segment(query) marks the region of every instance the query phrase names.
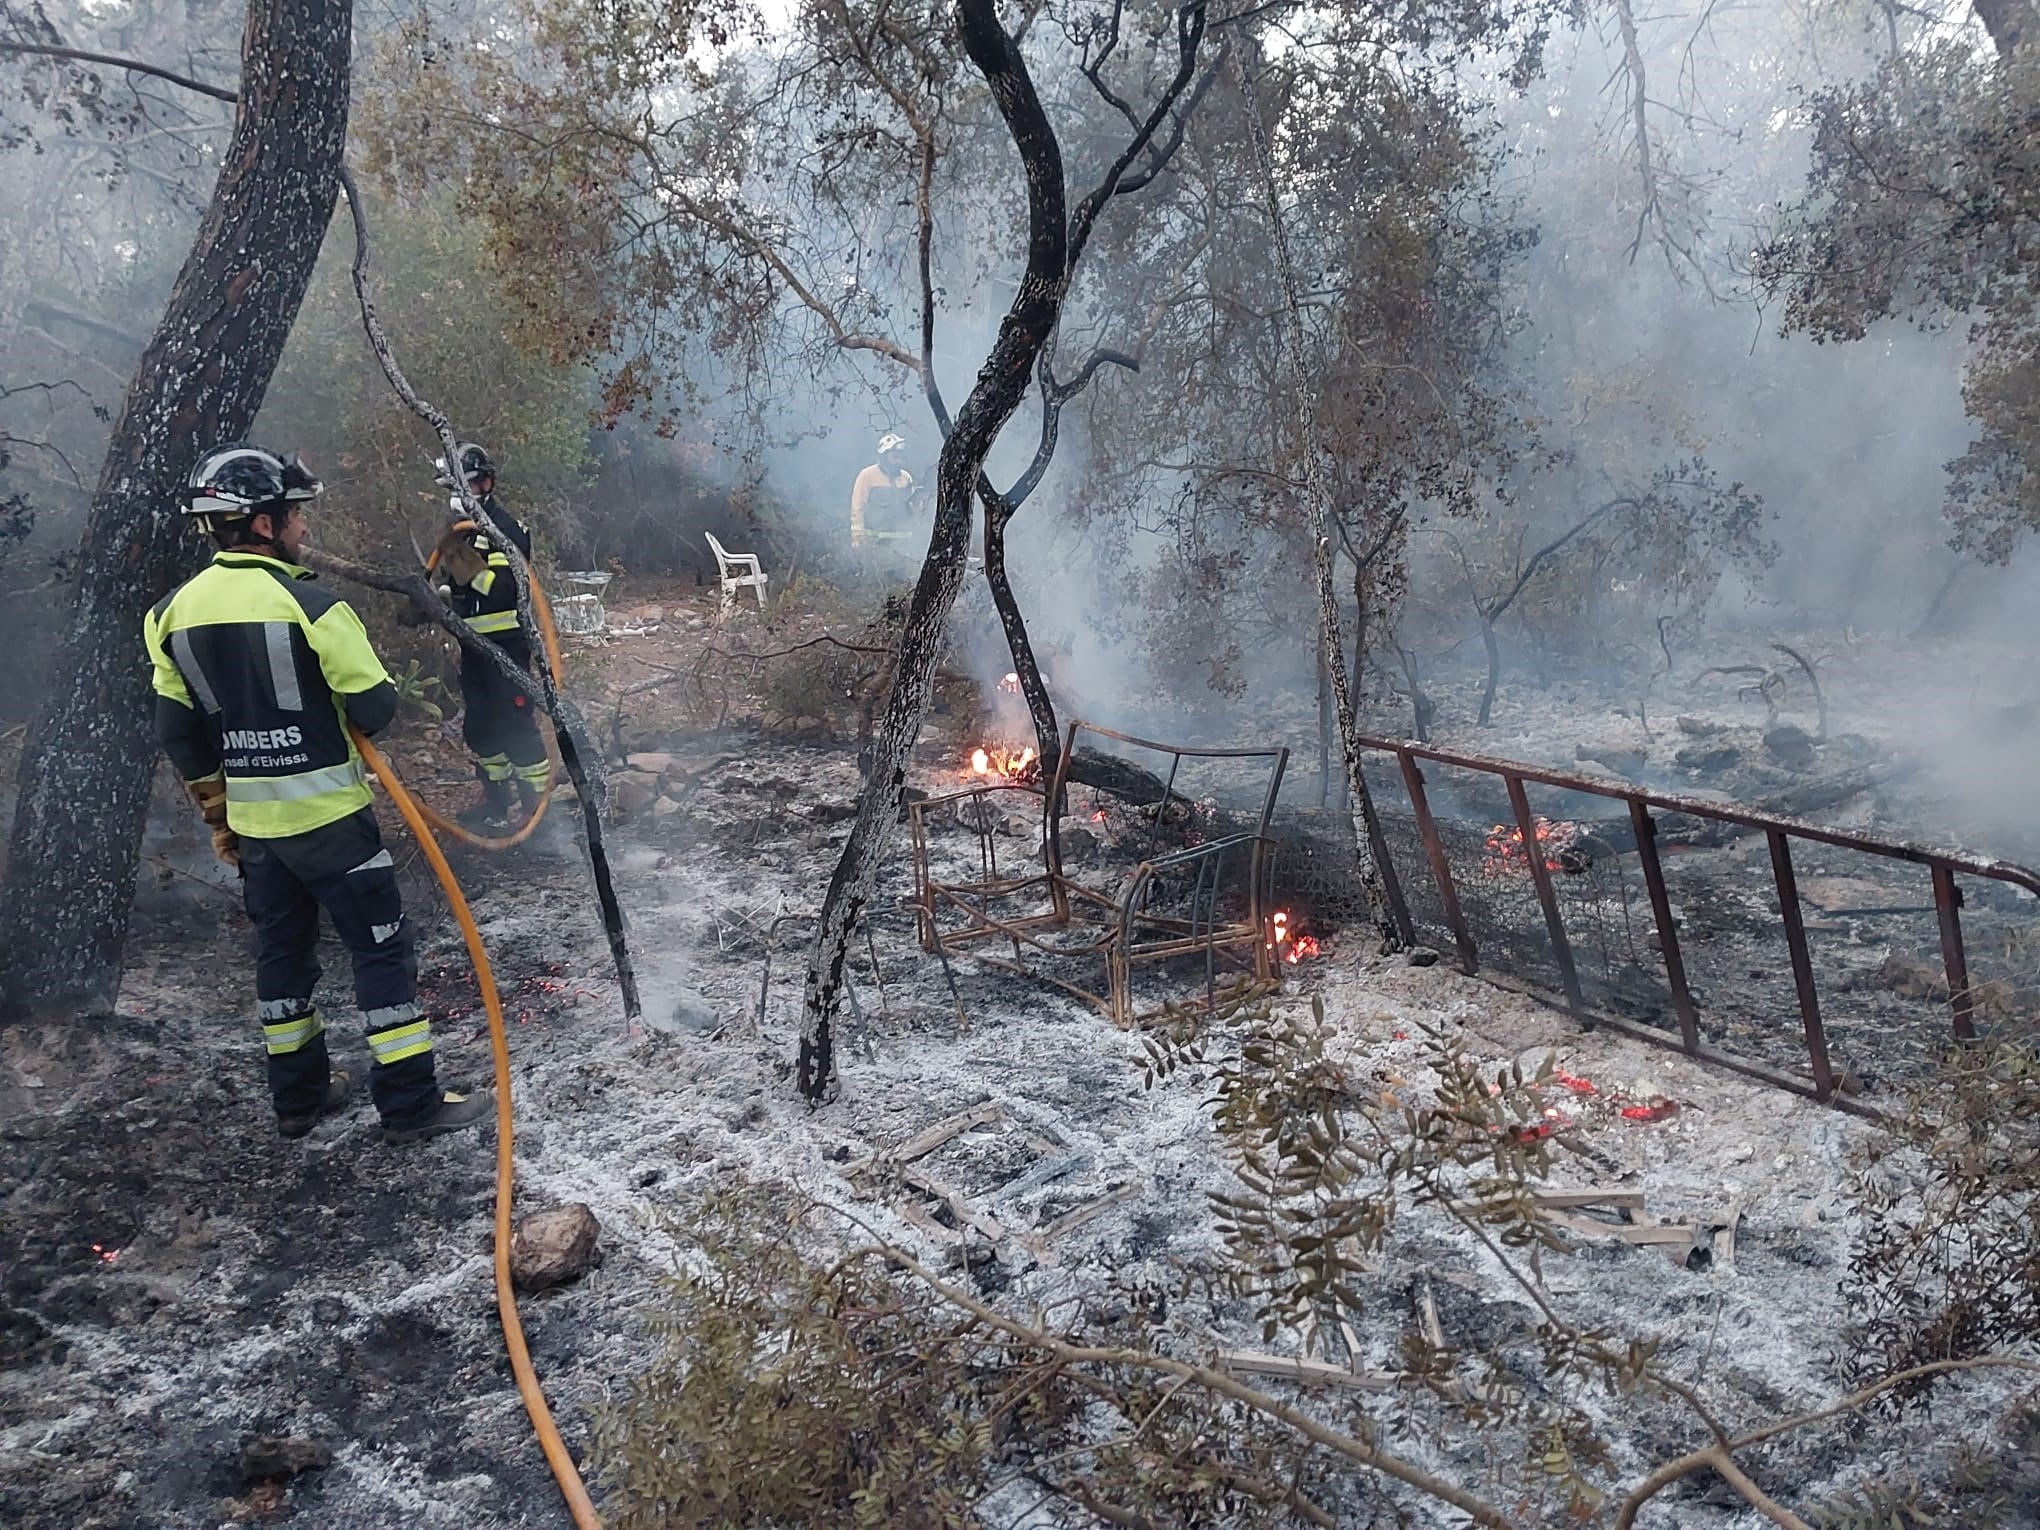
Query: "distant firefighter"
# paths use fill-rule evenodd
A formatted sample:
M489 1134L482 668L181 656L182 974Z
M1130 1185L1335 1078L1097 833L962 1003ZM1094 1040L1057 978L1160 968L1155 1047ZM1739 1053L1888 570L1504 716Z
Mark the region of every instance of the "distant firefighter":
M550 765L530 698L492 664L463 650L460 669L464 738L475 759L483 797L457 816L464 825L477 831L512 823L520 807L526 818L534 811L550 780ZM496 494L496 466L484 447L467 442L457 448L461 478L482 509L485 521L447 548L440 570L448 582L456 614L528 673L533 665L532 641L518 614L516 586L509 558L498 542L512 544L528 563L532 555L531 533L503 506ZM436 482L455 491L448 501L456 524L467 518L458 480L443 458L434 461Z
M892 551L915 535L910 498L916 482L904 464L905 442L899 434L887 433L878 442L878 461L860 470L853 487L850 510L851 547L861 550L872 544Z

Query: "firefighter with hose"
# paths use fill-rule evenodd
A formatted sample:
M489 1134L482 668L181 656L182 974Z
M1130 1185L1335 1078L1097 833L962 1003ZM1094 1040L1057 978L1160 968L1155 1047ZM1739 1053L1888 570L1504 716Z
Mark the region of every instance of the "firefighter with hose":
M516 581L502 543L511 544L529 563L533 546L530 532L496 498L496 466L482 445L462 442L457 451L460 475L485 518L462 533L451 527L441 540L438 570L456 615L496 646L520 669L529 673L533 658L532 638L519 616ZM532 699L493 664L462 651L463 738L474 756L484 795L456 817L463 826L477 831L529 819L546 793L552 772ZM457 525L468 518L457 481L443 456L433 463L438 484L456 491L449 500Z
M352 606L320 586L298 558L307 530L303 507L324 489L299 460L237 442L207 451L187 477L182 513L218 546L211 565L158 602L145 619L159 739L209 828L218 858L237 867L257 946L256 990L280 1135L298 1139L349 1101L350 1075L331 1066L315 989L322 972L315 953L322 907L348 952L371 1055L368 1084L388 1141L409 1143L486 1120L494 1108L489 1095L445 1092L436 1080L431 1027L417 1001L415 951L390 853L383 844L362 759L347 730L378 733L395 718L397 693Z

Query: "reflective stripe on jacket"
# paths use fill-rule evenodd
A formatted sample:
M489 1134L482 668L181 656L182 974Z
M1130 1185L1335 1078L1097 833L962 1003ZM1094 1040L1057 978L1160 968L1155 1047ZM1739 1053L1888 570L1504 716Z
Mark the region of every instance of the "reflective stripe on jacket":
M482 527L467 534L468 543L485 557L487 566L467 587L455 587L452 594L453 609L476 633L493 634L519 630L516 585L509 557L502 551L500 540L514 544L528 563L533 553L530 533L491 494L482 501L484 516ZM463 504L457 495L449 503L457 517L466 518Z
M396 692L355 611L299 566L248 551L221 551L209 567L173 591L148 614L143 631L153 670L159 736L173 763L188 780L224 774L228 823L238 834L271 839L310 832L356 812L372 800L363 765L345 726L351 720L372 734L395 715Z

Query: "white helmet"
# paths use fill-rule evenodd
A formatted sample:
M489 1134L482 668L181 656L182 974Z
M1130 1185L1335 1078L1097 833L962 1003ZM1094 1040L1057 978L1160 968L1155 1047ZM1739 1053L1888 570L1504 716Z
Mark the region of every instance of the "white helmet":
M889 433L881 437L878 443L878 454L883 455L891 452L903 450L906 444L903 438L899 434Z

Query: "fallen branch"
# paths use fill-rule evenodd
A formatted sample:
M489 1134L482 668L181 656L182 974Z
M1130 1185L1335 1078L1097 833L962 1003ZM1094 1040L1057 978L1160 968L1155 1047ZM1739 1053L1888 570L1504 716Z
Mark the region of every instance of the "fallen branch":
M1712 1467L1774 1523L1805 1529L1805 1522L1769 1501L1733 1464L1732 1454L1845 1412L1855 1412L1893 1388L1924 1377L1971 1370L2010 1369L2040 1375L2040 1364L2011 1356L1994 1355L1925 1364L1900 1371L1833 1404L1786 1418L1728 1440L1718 1440L1658 1467L1622 1501L1615 1530L1632 1530L1641 1507L1671 1484L1703 1468Z
M229 104L237 104L239 98L235 91L193 79L144 61L88 50L8 39L0 41L0 52L44 56L78 62L101 64L161 80Z
M1813 665L1799 651L1783 643L1773 642L1772 648L1793 660L1805 674L1813 691L1818 713L1816 739L1825 742L1828 736L1828 710L1823 691Z
M615 893L600 825L607 798L597 752L576 709L559 694L549 662L540 662L532 667L540 692L535 698L552 721L563 764L576 789L599 907L627 1019L637 1019L642 1009L620 903ZM390 384L407 407L425 421L439 438L447 465L460 463L459 447L445 416L416 393L396 362L369 290L370 247L360 189L344 164L337 173L346 195L356 235L352 279L366 335ZM509 562L515 585L520 622L527 633L539 631L531 601L532 578L527 562L511 538L493 539ZM457 469L452 474L467 516L481 526L490 521ZM482 645L492 656L501 657L492 643ZM592 775L584 761L597 762ZM520 677L518 690L530 693Z
M853 1251L838 1266L858 1258L877 1257L914 1276L952 1306L1026 1346L1041 1350L1066 1365L1128 1368L1167 1375L1198 1386L1281 1423L1321 1447L1461 1511L1475 1523L1499 1530L1519 1530L1518 1522L1490 1504L1384 1450L1338 1430L1221 1371L1150 1352L1072 1344L1006 1316L947 1283L905 1252L880 1243Z

